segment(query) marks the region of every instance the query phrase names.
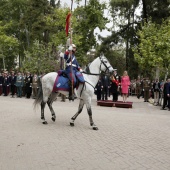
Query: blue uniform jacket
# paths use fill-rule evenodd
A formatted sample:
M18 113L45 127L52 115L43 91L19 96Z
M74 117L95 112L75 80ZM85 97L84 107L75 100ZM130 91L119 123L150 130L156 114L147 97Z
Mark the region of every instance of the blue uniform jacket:
M66 64L66 69L65 70L71 71L71 58L69 53L67 51L64 55L64 57ZM81 68L80 67L75 57L74 53L72 53L72 69L76 71L77 71Z
M76 76L81 83L85 82L84 78L82 74L82 73L79 72L80 67L75 57L74 53L72 53L72 65L71 63L71 59L70 55L68 51L66 51L64 55L64 58L66 63L66 67L65 72L70 80L70 81L74 80L73 81L74 86L76 82ZM71 64L72 66L72 73L71 70Z

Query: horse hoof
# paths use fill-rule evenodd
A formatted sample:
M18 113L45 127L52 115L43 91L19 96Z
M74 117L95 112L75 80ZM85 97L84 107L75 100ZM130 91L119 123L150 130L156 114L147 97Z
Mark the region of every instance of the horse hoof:
M74 123L70 122L70 126L74 126Z
M55 118L53 117L51 118L53 122L55 122Z
M48 124L47 121L43 121L45 122L41 122L44 124Z
M93 127L93 130L98 130L98 127Z

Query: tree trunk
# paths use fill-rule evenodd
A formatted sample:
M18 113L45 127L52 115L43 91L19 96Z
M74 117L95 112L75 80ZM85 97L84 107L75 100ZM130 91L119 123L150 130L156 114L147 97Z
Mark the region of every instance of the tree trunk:
M159 79L160 72L160 68L158 67L156 67L156 73L155 78L158 79Z
M143 8L143 21L144 19L147 23L148 22L147 17L147 11L146 4L147 6L146 1L147 0L142 0Z
M128 71L129 57L129 38L127 35L126 42L126 70ZM130 10L129 8L128 15L128 23L127 34L129 32L130 18L131 18L130 14Z

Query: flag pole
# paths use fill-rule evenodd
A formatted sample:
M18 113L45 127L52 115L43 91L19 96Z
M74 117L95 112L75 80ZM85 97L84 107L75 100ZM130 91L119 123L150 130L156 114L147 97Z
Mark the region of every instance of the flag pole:
M72 45L72 23L71 19L72 15L73 1L74 0L71 0L71 9L70 13L71 11L70 22L70 45ZM73 82L74 84L73 79L73 74L72 61L72 50L70 54L71 66L71 83L72 97L73 95Z

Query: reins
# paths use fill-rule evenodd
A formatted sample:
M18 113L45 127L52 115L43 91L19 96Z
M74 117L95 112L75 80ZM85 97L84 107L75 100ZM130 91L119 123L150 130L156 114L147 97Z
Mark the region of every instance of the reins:
M91 73L90 73L83 71L82 73L89 75L96 75L96 76L101 74Z
M84 87L86 87L85 84L86 83L87 83L93 87L95 90L95 87L90 83L86 81L85 82L85 83L84 83L80 93L80 97L81 97Z

